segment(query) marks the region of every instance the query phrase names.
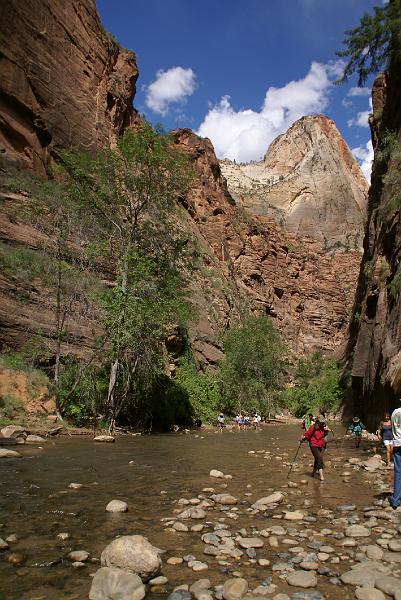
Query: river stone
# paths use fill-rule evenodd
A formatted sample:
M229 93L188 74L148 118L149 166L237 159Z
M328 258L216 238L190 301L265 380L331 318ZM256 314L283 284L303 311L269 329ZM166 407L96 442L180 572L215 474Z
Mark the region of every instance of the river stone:
M400 552L401 550L401 540L392 539L391 541L390 539L388 546L389 550L393 551L394 552Z
M126 502L118 500L112 500L107 504L106 509L105 507L106 512L115 513L127 512L128 510L128 506Z
M17 438L21 437L25 438L27 434L25 428L18 426L17 426L10 425L5 427L0 430L1 436L5 437L6 438Z
M218 470L214 469L212 469L209 474L210 477L219 478L224 478L224 473Z
M372 470L372 471L385 466L385 464L382 460L381 456L379 455L375 455L365 461L364 461L360 464L367 470Z
M185 510L178 515L179 518L184 519L203 519L206 517L206 513L202 508L196 507L192 507L194 508L189 508Z
M68 559L74 562L78 561L79 562L86 562L89 557L89 552L82 550L80 551L73 551L71 552L67 555Z
M317 562L309 561L302 561L299 565L301 569L302 569L306 571L317 571L319 567L319 565Z
M223 596L224 600L240 600L246 593L248 589L248 583L244 578L239 577L237 578L228 579L224 584L223 591Z
M374 588L364 587L360 587L356 589L355 593L355 597L359 600L386 600L384 594L380 591Z
M315 573L306 571L295 571L297 572L290 573L287 578L287 583L292 586L296 587L309 588L316 587L318 581Z
M179 532L188 532L189 530L189 528L184 524L180 522L175 522L172 526L173 529Z
M21 457L21 454L16 451L8 449L2 448L0 448L0 458L12 458Z
M38 435L35 435L31 434L33 435L28 435L25 440L25 441L27 444L32 443L32 444L39 443L45 443L49 440Z
M93 578L91 588L89 594L89 600L142 600L145 596L145 588L141 580L137 575L118 568L110 567L101 567L95 574Z
M209 590L211 586L211 582L208 578L204 578L198 580L191 585L189 589L190 592L195 595L197 592Z
M352 537L369 537L371 533L370 529L367 528L362 525L354 524L356 525L351 525L347 528L345 532L347 536Z
M401 600L401 593L400 595L401 587L401 579L396 578L391 576L381 576L376 579L375 587L386 594L393 597L397 600Z
M108 443L112 443L115 442L115 438L113 436L109 435L100 435L93 438L93 441L98 442Z
M267 506L271 504L277 504L281 503L284 499L284 494L281 492L274 492L274 493L268 496L258 499L252 506L252 508L259 509L259 510L263 507Z
M379 574L377 571L366 568L356 568L358 569L353 569L344 573L340 577L341 581L346 584L359 586L366 587L374 587L377 578Z
M80 489L84 486L82 485L84 484L76 483L73 482L68 485L68 488L73 489Z
M156 586L164 585L168 583L168 578L164 576L157 576L149 581L149 585Z
M382 560L386 562L401 563L401 552L395 552L386 551L383 555Z
M0 550L4 550L9 548L9 544L6 542L1 538L0 539Z
M264 544L263 540L257 537L246 537L248 538L243 537L245 538L240 538L238 541L239 546L244 549L255 548L260 548L264 546Z
M237 498L229 494L223 494L225 493L221 494L217 494L212 496L212 499L217 503L224 505L236 505L238 502Z
M384 551L377 545L374 544L366 546L366 554L369 559L374 560L381 560L384 553Z
M112 541L103 551L101 555L101 565L121 568L136 574L144 581L146 581L157 575L161 567L161 560L157 549L150 543L148 539L140 535L135 535L131 536L122 536Z
M20 552L14 552L6 555L5 560L11 564L15 566L17 566L23 563L27 560L27 556L24 554Z
M295 511L289 511L285 512L284 519L287 520L300 520L304 519L305 515L306 514L298 510Z

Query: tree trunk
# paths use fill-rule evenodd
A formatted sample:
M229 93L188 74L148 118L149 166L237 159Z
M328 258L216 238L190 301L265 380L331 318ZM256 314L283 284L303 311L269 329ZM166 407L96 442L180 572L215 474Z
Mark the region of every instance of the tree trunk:
M54 377L56 400L56 413L58 418L62 421L62 411L60 393L60 373L61 351L61 325L62 321L61 316L61 280L62 276L60 259L57 257L57 278L56 301L56 347L55 360Z

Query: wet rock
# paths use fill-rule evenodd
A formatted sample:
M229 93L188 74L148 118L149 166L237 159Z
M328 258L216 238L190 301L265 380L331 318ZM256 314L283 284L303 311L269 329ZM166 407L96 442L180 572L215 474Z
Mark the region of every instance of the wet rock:
M5 550L9 548L9 544L6 542L1 538L0 539L0 551L3 550Z
M178 517L182 519L203 519L206 517L206 513L202 508L196 507L192 507L194 508L189 508L178 514Z
M26 438L27 434L27 433L24 427L18 426L8 425L10 426L3 427L0 431L2 437L7 438L14 438L14 439L22 437L22 438Z
M370 529L362 525L355 524L348 527L347 528L345 532L347 536L356 538L359 537L369 537L371 533Z
M225 493L221 494L217 494L212 496L212 499L217 503L224 505L236 505L238 502L237 498L229 494L223 494Z
M258 561L258 565L262 567L266 567L270 566L270 560L262 558L261 557Z
M85 562L78 561L74 561L73 563L72 561L72 567L76 569L80 569L86 566L87 566Z
M183 558L177 557L171 557L166 560L167 564L176 566L182 564L183 562Z
M192 533L193 532L201 532L205 527L204 525L199 523L199 524L192 525L190 529Z
M0 448L0 458L14 458L21 457L21 455L19 452L4 448Z
M248 583L244 578L239 577L237 578L228 579L224 584L223 591L223 596L224 600L241 600L246 593L248 589Z
M375 545L368 545L366 548L366 554L369 559L374 560L381 560L382 556L383 556L384 552L379 546Z
M84 484L76 483L73 482L68 485L68 488L73 489L80 489L84 486L82 485Z
M84 562L88 560L89 556L89 552L82 550L80 551L74 551L70 552L67 556L69 560L73 561Z
M100 435L93 438L93 441L97 442L106 443L113 443L115 442L115 438L113 436L109 435Z
M190 592L186 590L180 589L181 590L176 590L170 594L167 598L167 600L191 600L192 596Z
M207 570L208 570L208 564L201 561L196 560L194 561L189 561L188 563L188 567L189 567L195 572L201 572Z
M385 600L385 596L382 592L378 590L373 588L364 587L360 587L356 589L355 594L355 598L357 598L357 600Z
M380 572L377 569L373 568L369 565L364 566L361 563L361 565L348 571L344 573L340 576L341 581L346 584L359 586L366 587L374 587L376 579L380 576Z
M273 504L277 504L281 503L284 499L285 495L281 492L274 492L274 493L268 496L258 499L252 506L252 508L260 510L262 510L266 507Z
M401 579L391 576L380 576L376 578L375 586L376 588L386 594L393 597L397 600L399 600L400 596L401 586Z
M106 512L114 513L118 513L127 512L128 510L128 506L126 502L118 500L112 500L107 504L106 509L105 507Z
M398 540L394 539L389 541L388 546L389 550L393 551L394 552L401 552L401 540Z
M245 550L247 555L250 559L255 559L257 555L256 552L255 548L249 548Z
M282 562L277 562L279 563L275 563L272 567L272 571L280 572L285 573L290 573L294 571L294 569L292 565L288 563Z
M175 522L172 526L173 529L179 532L188 532L189 530L189 528L184 524L180 522Z
M121 569L113 567L101 567L95 574L93 578L89 595L89 600L142 600L145 596L145 588L139 576Z
M386 551L383 555L382 560L386 562L401 563L401 552L395 552Z
M246 538L240 538L238 541L239 546L244 549L253 548L260 548L264 546L264 542L261 538L253 537L248 537Z
M319 567L319 565L317 562L305 561L301 561L299 565L301 569L308 571L317 571Z
M140 535L135 535L131 536L123 536L112 541L103 551L101 557L101 562L102 566L121 568L136 574L144 581L146 581L157 575L161 567L161 560L157 549L150 543L148 539Z
M18 541L18 536L14 533L6 537L6 542L10 543L14 543Z
M13 552L6 555L5 560L9 563L15 566L21 565L22 564L27 560L27 556L25 554L18 552Z
M214 469L212 469L209 474L210 477L219 478L224 478L224 473L218 470Z
M149 585L156 586L164 585L168 583L168 578L164 576L157 576L149 581Z
M190 592L195 595L199 592L209 590L211 586L211 583L209 579L205 578L201 579L200 579L192 584L189 589Z
M342 505L338 505L336 509L342 512L351 512L355 510L356 508L357 507L353 504L346 504Z
M308 588L317 587L317 578L315 573L310 571L296 571L289 574L287 578L287 583L292 586L297 587Z
M285 520L292 520L290 521L299 520L303 520L305 516L305 513L301 511L297 510L295 511L289 511L285 512L284 517Z
M273 600L291 600L289 596L287 594L283 593L278 593L280 594L276 594L273 598Z
M25 443L30 444L42 443L46 443L48 440L38 435L28 435L25 440Z

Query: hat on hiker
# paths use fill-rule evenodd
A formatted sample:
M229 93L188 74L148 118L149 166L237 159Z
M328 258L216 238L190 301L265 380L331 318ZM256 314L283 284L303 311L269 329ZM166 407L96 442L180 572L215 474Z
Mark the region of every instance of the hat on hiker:
M325 423L325 417L323 415L319 415L316 419L316 422L323 424Z
M360 421L360 418L355 416L354 418L353 416L353 422L356 423Z

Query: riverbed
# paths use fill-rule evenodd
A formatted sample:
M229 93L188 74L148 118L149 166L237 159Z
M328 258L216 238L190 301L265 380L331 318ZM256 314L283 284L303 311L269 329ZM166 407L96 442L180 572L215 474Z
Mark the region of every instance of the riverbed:
M288 486L287 474L302 431L293 425L265 425L260 432L199 432L118 438L115 444L96 443L86 437L53 439L39 447L18 446L23 458L2 460L0 466L0 537L4 539L15 534L15 541L9 541L10 549L0 552L0 598L10 600L83 600L88 598L92 574L97 570L101 552L118 535L141 534L164 551L162 572L169 582L148 596L164 598L179 584L190 584L206 576L214 587L236 574L248 580L250 589L273 583L277 588L267 598L281 592L291 597L299 588L288 585L282 572L270 569L275 563L288 561L289 539L293 546L306 549L311 540L334 549L321 564L331 572L319 575L316 589L327 599L354 598L354 588L339 584L338 576L353 565L358 548L340 546L344 524L334 522L339 518L348 518L350 523L360 521L364 507L382 502L384 488L390 490L392 472L383 469L378 473L369 473L346 463L350 457L368 458L373 452L372 443L364 442L359 450L355 450L350 439L342 440L343 430L339 425L327 453L326 483L310 478L311 457L307 445L302 446ZM248 535L256 535L267 528L279 525L286 527L286 536L278 538L278 547L271 547L268 537L252 559L245 552L241 558L223 560L203 554L205 545L200 538L202 534L213 531L217 523L225 523L234 537L243 527ZM214 488L215 493L227 492L239 499L236 507L216 505L206 513L203 532L177 532L171 528L183 506L176 505L179 499L211 498L212 491L204 492L205 488ZM255 513L250 507L256 500L278 490L286 493L285 500L275 511ZM177 566L166 564L169 557L182 557L191 554L209 567L201 573L193 572L185 562ZM67 556L72 550L86 550L91 556L82 568L74 568ZM105 512L105 507L112 498L127 502L129 509L126 513L110 514ZM310 521L290 521L284 520L285 511L304 510ZM358 544L372 544L381 534L380 528L389 524L379 520L369 539L358 540ZM217 469L233 478L216 479L209 476L210 469ZM355 504L349 512L338 513L337 506ZM7 557L12 553L17 556L16 564L10 564ZM270 561L270 566L260 566L257 561L262 558ZM68 488L71 483L84 484L78 489ZM56 536L66 532L69 537L62 541ZM338 556L347 556L346 560L332 560ZM196 523L190 520L188 529Z

